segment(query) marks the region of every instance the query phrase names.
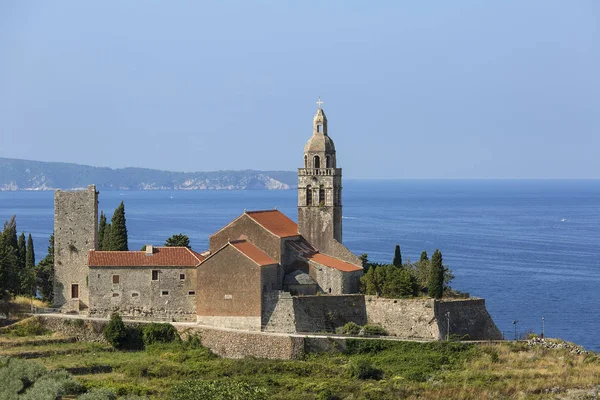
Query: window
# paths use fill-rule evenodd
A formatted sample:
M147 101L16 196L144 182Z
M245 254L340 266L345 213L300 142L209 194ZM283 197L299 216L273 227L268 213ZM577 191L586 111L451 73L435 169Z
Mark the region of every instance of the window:
M326 155L326 168L331 168L330 156L328 155Z
M133 292L132 294L131 292L131 297L134 298L139 297L139 293Z
M76 299L80 296L79 295L78 284L72 284L71 287L71 298Z
M184 275L183 273L179 275L179 279L181 280L185 280L186 277L185 274Z
M167 290L162 290L161 292L161 296L167 296L169 295L169 291Z
M113 298L118 297L119 297L119 293L113 293L112 296Z
M152 280L155 281L159 280L159 271L157 270L152 270Z
M317 126L317 132L322 133L323 131L323 125L319 124Z
M118 275L112 275L112 280L113 284L119 284L120 280L120 276Z
M308 168L308 159L307 155L304 155L304 168Z
M190 290L189 292L188 290L188 295L191 296L195 296L196 293L195 290Z
M306 206L308 206L312 205L312 188L309 184L306 188Z
M325 189L323 185L321 185L319 189L319 205L323 206L324 204L325 206Z
M313 158L313 168L317 169L320 168L320 157L317 155L316 154Z

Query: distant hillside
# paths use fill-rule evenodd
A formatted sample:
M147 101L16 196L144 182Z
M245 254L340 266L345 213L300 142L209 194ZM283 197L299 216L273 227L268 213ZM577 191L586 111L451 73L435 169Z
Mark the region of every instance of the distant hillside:
M233 190L286 189L295 188L297 184L297 173L289 171L258 171L252 170L232 171L196 172L176 172L138 168L131 168L113 169L105 167L97 167L68 163L31 161L27 160L0 158L0 191L19 190L46 190L83 188L94 183L99 189L132 190Z

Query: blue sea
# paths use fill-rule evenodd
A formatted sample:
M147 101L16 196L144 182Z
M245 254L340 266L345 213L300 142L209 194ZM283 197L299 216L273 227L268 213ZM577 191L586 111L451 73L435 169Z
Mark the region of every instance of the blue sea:
M391 262L395 245L400 243L404 260L417 260L423 249L431 255L437 247L443 254L444 261L455 273L452 287L485 299L490 314L507 339L514 338L515 319L519 335L531 330L540 333L544 317L546 337L559 337L579 344L590 350L600 351L600 319L597 313L600 308L600 181L590 180L381 180L344 180L343 241L356 254L367 253L371 261ZM137 249L148 243L160 244L175 232L189 235L193 249L202 251L208 248L208 236L245 211L276 208L296 220L296 190L277 191L101 191L100 209L110 216L121 200L125 202L130 248ZM32 232L38 261L45 255L48 237L53 230L53 192L0 192L0 221L16 214L19 231Z

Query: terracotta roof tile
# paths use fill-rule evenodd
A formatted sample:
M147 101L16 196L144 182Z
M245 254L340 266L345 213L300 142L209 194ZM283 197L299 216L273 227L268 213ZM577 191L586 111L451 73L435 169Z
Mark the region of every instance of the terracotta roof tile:
M278 210L266 210L264 211L249 211L245 213L266 229L275 235L282 238L294 236L299 236L298 227L296 223Z
M307 259L331 268L337 269L344 272L350 272L362 270L362 267L352 264L330 256L320 253L308 253L304 255Z
M206 258L205 257L185 247L154 247L153 255L147 255L145 251L100 251L90 250L88 253L88 266L93 267L137 267L150 266L195 267Z
M236 241L232 241L228 244L230 244L252 260L259 265L262 266L278 264L276 261L263 251L250 242L245 240L238 240Z

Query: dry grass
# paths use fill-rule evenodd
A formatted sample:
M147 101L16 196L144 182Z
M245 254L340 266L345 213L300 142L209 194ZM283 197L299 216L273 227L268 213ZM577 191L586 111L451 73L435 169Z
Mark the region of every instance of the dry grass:
M482 345L480 356L469 362L465 362L464 368L446 374L438 388L425 387L419 394L419 398L492 399L503 398L553 398L555 392L563 393L571 389L582 389L594 387L600 383L600 357L594 353L578 355L563 349L549 349L538 347L529 348L513 343Z
M165 398L173 385L190 377L204 379L236 379L267 387L272 399L297 399L337 398L323 396L323 388L328 388L341 399L394 399L401 398L426 399L513 399L587 398L571 396L579 389L591 389L600 384L600 356L595 353L577 355L564 349L548 349L540 346L528 347L519 343L478 344L454 365L444 364L431 370L423 380L411 379L411 374L406 373L411 366L421 367L431 361L431 345L409 344L403 347L399 345L376 352L353 355L335 354L312 355L301 361L258 360L254 359L228 360L215 357L202 348L189 348L174 344L139 352L112 351L108 346L91 343L26 343L23 338L14 338L15 346L0 348L0 354L20 357L38 353L35 360L50 369L63 368L70 370L99 367L110 367L112 373L100 368L95 372L82 371L76 374L76 379L88 387L110 387L123 396L130 394L147 395L152 398ZM386 373L382 381L348 379L345 373L345 364L359 358L367 359ZM45 337L30 337L31 340L43 340Z
M18 295L10 302L18 308L19 312L27 313L31 311L31 306L38 308L46 308L50 306L48 303L43 301L39 299Z

